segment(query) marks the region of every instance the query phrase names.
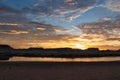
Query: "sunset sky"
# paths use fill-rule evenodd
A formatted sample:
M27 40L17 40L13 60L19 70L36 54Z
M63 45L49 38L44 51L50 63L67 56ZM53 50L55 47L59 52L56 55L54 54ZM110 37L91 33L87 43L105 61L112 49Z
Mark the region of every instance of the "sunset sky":
M91 48L108 49L115 50L120 49L120 0L0 0L0 44L6 44L10 45L15 48L26 48L33 47L54 48L61 48L65 47L76 48L84 49Z

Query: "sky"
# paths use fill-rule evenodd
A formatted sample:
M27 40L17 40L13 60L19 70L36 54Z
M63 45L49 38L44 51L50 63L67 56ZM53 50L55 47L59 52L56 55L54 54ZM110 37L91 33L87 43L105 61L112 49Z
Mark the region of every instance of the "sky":
M106 49L112 50L116 50L120 49L120 0L0 0L0 44L6 44L11 46L15 48L26 48L33 47L54 48L62 48L66 47L71 48L78 48L82 49L93 48L98 48L102 50L108 50Z

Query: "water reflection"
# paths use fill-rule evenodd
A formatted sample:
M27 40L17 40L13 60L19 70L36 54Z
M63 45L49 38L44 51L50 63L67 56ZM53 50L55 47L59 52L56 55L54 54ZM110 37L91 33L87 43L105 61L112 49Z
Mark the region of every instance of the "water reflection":
M49 62L49 61L52 62L93 62L106 61L120 61L120 57L101 57L95 58L97 57L93 58L42 58L28 57L13 57L8 60L10 61L36 61Z

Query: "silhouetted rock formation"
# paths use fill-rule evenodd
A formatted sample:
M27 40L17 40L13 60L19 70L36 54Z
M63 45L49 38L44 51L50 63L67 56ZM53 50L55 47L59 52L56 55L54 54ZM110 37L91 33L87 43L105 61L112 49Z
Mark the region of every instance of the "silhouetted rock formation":
M97 48L89 48L85 51L94 52L98 52L100 50Z
M2 60L6 60L13 56L17 56L30 57L59 57L63 58L61 57L68 58L77 58L81 57L79 58L86 57L98 57L113 56L120 56L120 50L114 51L107 50L103 51L101 51L97 48L90 48L86 50L75 49L67 48L57 48L51 49L37 48L21 49L14 49L11 47L7 45L0 45L0 59Z
M15 50L13 48L8 45L0 45L0 60L8 60L12 55L13 57L13 53L11 53Z
M14 49L8 45L0 45L0 51L6 51Z

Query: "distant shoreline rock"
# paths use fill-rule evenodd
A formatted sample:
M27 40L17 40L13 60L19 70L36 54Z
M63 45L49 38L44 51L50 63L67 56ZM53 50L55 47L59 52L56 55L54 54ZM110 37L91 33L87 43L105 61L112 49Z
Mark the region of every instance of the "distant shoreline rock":
M40 48L36 48L20 49L15 49L8 45L0 45L0 60L7 60L11 57L15 56L20 57L18 56L25 57L46 57L61 58L77 58L92 57L100 57L115 56L120 56L120 50L114 51L107 50L101 51L97 48L91 48L84 50L79 49L63 48L56 48L48 49Z

